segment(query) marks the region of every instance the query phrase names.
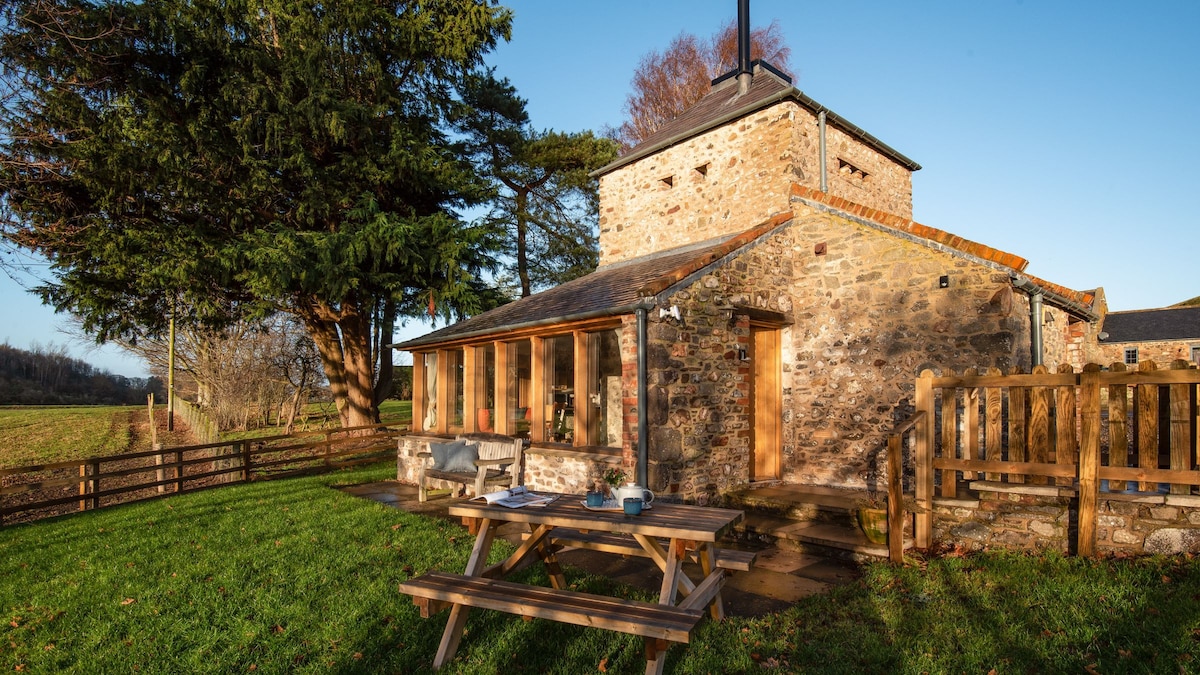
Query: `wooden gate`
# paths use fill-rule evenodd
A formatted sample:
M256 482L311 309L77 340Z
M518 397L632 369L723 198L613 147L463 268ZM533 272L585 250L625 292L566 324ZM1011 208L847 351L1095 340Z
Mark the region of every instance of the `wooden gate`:
M1104 493L1132 490L1183 495L1196 494L1200 485L1197 400L1200 371L1181 359L1162 371L1150 360L1130 372L1120 362L1106 368L1091 363L1078 373L1066 365L1053 374L1041 365L1028 374L1002 374L994 369L982 374L970 369L962 375L937 377L930 371L923 372L916 382L916 415L893 433L896 457L888 463L899 473L900 434L911 432L915 458L915 546L927 549L932 543L934 495L956 497L961 479L1004 484L1056 485L1062 494L1078 495L1078 553L1085 556L1096 553L1097 504ZM900 480L892 480L891 502L901 504ZM893 526L900 527L899 508Z

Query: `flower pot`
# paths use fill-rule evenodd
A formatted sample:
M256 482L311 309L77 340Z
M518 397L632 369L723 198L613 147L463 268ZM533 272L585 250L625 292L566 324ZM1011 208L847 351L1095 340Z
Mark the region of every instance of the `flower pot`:
M888 525L886 509L879 508L861 507L856 512L856 518L860 529L870 542L876 544L887 544Z
M493 431L491 419L492 410L488 408L479 408L477 411L477 429L482 432L491 432Z

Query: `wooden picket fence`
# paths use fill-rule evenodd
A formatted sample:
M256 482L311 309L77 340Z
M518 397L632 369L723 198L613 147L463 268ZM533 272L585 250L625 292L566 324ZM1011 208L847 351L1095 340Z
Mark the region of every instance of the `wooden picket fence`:
M1200 370L1180 359L1161 371L1153 361L1144 361L1133 371L1118 362L1106 368L1091 363L1078 373L1066 365L1053 374L1041 365L1028 374L1001 374L997 369L939 377L925 370L916 381L916 414L893 433L894 450L888 454L897 474L889 484L889 502L897 504L893 530L901 529L901 435L912 437L916 546L927 549L932 543L934 493L944 497L957 497L960 479L1012 485L1057 486L1057 494L1078 496L1078 554L1091 555L1095 553L1098 503L1103 493L1129 491L1192 495L1200 489L1200 428L1197 403Z
M31 520L77 510L93 509L223 485L314 473L396 457L396 437L407 432L404 428L377 425L326 430L177 447L34 466L0 469L0 523Z

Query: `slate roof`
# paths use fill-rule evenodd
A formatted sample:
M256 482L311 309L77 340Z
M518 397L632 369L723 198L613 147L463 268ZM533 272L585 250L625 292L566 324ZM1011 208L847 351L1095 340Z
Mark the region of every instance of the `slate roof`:
M740 97L736 80L731 79L715 85L713 90L672 120L666 123L628 152L613 162L593 172L592 176L601 176L644 157L786 99L793 99L815 113L825 111L827 123L834 125L911 171L920 170L920 165L792 86L790 78L767 64L755 60L754 74L749 91Z
M1200 340L1200 307L1180 307L1107 313L1101 330L1109 334L1104 343L1159 341L1172 340Z
M737 235L723 237L697 245L690 245L603 267L590 274L475 316L412 340L393 345L395 349L409 350L423 346L495 334L532 326L632 313L642 297L653 296L664 280L678 280L716 260L791 218L788 213Z

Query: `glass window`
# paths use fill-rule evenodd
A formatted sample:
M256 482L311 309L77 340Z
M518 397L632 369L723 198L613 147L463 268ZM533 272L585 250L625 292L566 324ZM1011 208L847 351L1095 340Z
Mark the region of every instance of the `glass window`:
M1126 348L1124 354L1124 362L1128 365L1134 365L1138 364L1138 348Z
M476 430L483 432L493 432L495 428L493 418L495 406L494 402L495 382L495 347L491 344L475 348L475 385L474 397L476 408Z
M1192 346L1191 349L1191 361L1195 364L1200 364L1200 346Z
M464 358L462 349L454 349L446 352L448 363L449 382L448 382L451 406L451 413L448 419L449 426L454 429L461 430L463 423L464 391L464 380L463 376Z
M622 374L619 332L613 329L588 334L589 383L588 400L592 414L588 416L589 426L587 437L587 444L614 447L622 447Z
M529 339L506 344L507 352L507 373L505 377L508 401L507 407L510 415L509 434L521 438L529 438L532 413L530 406L531 368L531 345Z
M546 438L551 441L569 443L574 441L575 403L574 376L574 352L573 337L569 335L561 335L545 339L545 417L547 428Z

